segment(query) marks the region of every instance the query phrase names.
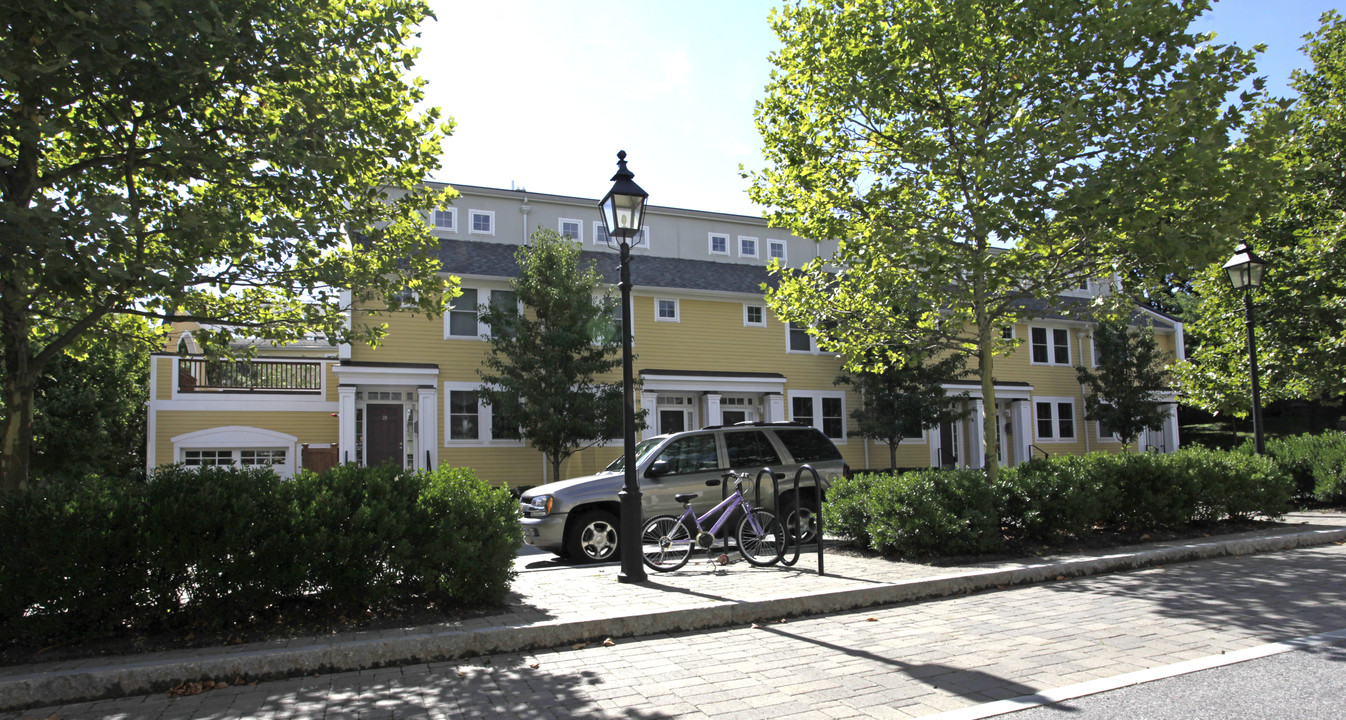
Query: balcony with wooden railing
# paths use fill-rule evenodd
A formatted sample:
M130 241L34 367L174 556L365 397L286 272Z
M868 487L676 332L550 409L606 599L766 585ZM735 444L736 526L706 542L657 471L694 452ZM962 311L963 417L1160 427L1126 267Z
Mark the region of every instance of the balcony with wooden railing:
M320 394L323 390L323 363L312 361L267 360L217 360L201 358L178 358L178 393L251 393Z

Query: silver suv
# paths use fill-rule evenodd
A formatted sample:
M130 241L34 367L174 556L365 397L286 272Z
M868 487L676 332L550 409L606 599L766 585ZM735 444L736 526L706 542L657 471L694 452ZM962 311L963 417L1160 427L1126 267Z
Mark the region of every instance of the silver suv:
M682 505L673 498L679 494L698 494L693 506L700 513L712 508L722 497L722 477L728 470L750 473L754 478L763 467L770 467L780 480L781 506L787 516L796 508L793 480L798 467L808 463L820 474L824 491L834 479L850 472L835 444L814 427L793 423L747 423L730 426L717 426L653 437L639 442L636 448L637 476L641 492L643 517L680 513ZM534 487L522 493L520 506L525 543L580 562L595 562L613 559L617 551L619 514L618 493L624 482L624 458L620 457L600 473ZM814 522L808 508L814 507L814 481L807 472L800 479L801 517L807 532ZM770 480L763 476L761 505L775 509ZM750 497L753 492L751 480L743 485Z

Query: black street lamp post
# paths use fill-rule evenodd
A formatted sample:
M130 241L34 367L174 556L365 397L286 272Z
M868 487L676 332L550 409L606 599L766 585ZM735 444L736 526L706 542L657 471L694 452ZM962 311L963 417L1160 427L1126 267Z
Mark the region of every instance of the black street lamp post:
M612 178L613 187L599 203L605 231L610 242L615 239L620 247L620 282L622 317L623 400L624 487L619 493L619 551L621 568L617 581L626 583L645 582L647 577L639 552L641 513L641 494L636 475L634 387L632 349L630 254L632 239L641 232L648 194L632 181L633 173L626 168L625 151L617 153L619 169Z
M1234 289L1244 292L1245 316L1252 396L1252 412L1255 446L1257 454L1265 454L1265 448L1260 396L1260 385L1255 342L1255 325L1252 295L1255 290L1260 287L1266 264L1264 260L1255 254L1245 240L1236 250L1235 255L1222 267L1227 273Z

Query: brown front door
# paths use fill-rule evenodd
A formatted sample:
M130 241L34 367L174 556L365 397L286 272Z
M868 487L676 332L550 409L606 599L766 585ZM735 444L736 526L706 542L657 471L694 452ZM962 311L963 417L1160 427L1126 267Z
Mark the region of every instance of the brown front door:
M372 467L391 461L400 468L403 464L403 406L398 404L370 404L365 407L367 447L366 464Z

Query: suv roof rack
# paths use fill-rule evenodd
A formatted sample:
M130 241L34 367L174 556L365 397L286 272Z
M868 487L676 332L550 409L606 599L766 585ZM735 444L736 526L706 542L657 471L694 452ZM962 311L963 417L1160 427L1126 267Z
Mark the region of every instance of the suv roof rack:
M701 430L708 430L741 427L813 427L810 425L796 421L746 421L728 425L713 425L703 426Z

